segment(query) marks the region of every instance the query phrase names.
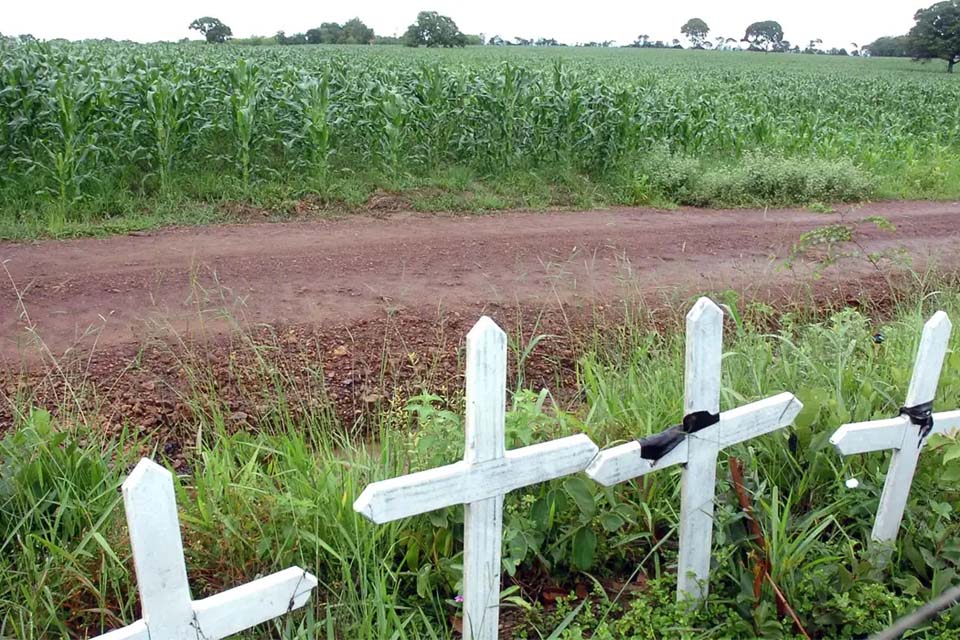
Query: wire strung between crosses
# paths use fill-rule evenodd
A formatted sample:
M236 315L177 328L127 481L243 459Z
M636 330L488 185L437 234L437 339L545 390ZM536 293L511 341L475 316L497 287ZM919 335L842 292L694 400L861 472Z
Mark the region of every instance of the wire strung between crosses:
M680 424L674 425L659 433L637 440L641 447L640 454L642 458L654 461L658 460L674 449L690 435L720 422L720 413L711 413L707 411L698 411L686 414Z
M287 613L292 612L297 606L297 600L302 593L300 590L301 585L306 581L308 585L308 592L314 588L311 586L308 572L304 570L294 588L287 605Z

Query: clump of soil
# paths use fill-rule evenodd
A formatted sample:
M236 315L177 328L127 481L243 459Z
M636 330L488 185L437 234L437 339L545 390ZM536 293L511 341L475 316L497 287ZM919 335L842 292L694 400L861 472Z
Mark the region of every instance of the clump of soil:
M384 213L390 212L407 211L412 210L412 203L405 197L399 194L382 190L378 190L370 196L365 207L370 211Z

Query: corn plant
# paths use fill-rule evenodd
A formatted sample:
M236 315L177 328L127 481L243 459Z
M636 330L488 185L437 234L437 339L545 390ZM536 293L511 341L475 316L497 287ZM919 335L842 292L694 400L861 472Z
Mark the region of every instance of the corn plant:
M298 83L291 102L294 114L294 125L285 131L284 145L293 151L295 158L292 162L301 163L322 183L326 181L332 149L331 94L331 76L329 68L325 68L319 79L314 77L307 77Z
M258 83L260 72L259 67L239 58L229 75L230 86L229 90L230 128L235 146L236 154L235 160L240 172L244 192L249 190L251 178L256 128L259 112L261 94L262 90Z
M397 92L389 91L384 96L379 105L383 126L380 142L381 161L389 176L394 179L398 178L402 170L401 164L405 139L405 128L407 120L407 100Z
M97 143L95 127L97 116L90 87L84 85L82 80L74 80L65 75L55 79L49 101L49 107L53 114L53 119L48 130L49 138L38 143L44 155L37 162L50 176L50 191L64 210L84 195L84 185L97 179L93 169L99 149Z
M190 122L189 114L185 111L186 103L185 95L187 87L164 77L155 77L151 82L144 97L144 109L152 136L152 146L150 154L158 175L161 190L166 192L169 188L171 175L174 169L175 158L182 144L186 128Z

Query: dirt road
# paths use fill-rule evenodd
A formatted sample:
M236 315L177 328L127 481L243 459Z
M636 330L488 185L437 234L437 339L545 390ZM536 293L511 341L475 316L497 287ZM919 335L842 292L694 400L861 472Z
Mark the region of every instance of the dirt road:
M208 330L219 325L211 311L227 309L253 322L295 324L349 323L397 312L478 311L488 306L534 306L558 301L575 305L617 299L633 291L648 294L679 288L687 290L733 287L749 290L785 290L796 284L797 273L782 270L782 261L802 232L837 221L838 215L800 211L728 211L615 209L580 213L507 213L480 217L402 216L384 220L354 217L345 220L172 229L134 236L0 245L0 256L10 276L0 291L0 356L10 359L23 349L24 309L39 334L56 353L95 333L100 347L138 342L157 325L185 333L203 322ZM904 246L919 264L932 258L954 262L960 245L960 203L900 202L846 208L841 212L849 222L879 214L897 225L895 234L860 225L859 239L867 250ZM844 268L843 277L853 279L870 270L869 265L853 262Z

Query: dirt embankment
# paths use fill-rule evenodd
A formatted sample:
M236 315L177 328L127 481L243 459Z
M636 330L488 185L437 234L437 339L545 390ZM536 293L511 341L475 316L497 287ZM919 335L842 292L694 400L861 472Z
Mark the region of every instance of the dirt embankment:
M236 361L242 349L232 328L238 323L267 340L271 355L290 364L292 371L313 371L306 391L322 386L334 399L349 398L348 413L381 396L386 376L380 362L392 363L398 371L431 372L457 385L456 349L477 315L486 313L505 323L519 341L550 329L562 330L631 299L670 305L698 291L736 289L744 296L769 300L796 299L814 292L846 303L878 276L866 260L847 260L827 278L813 282L808 265L786 270L782 263L803 232L841 221L854 223L868 216L882 216L897 226L892 234L867 223L857 224L858 251L906 250L917 269L932 263L955 268L960 238L960 203L900 202L848 207L833 215L798 210L666 211L627 208L575 213L508 213L479 217L399 215L383 220L356 217L337 221L240 225L174 229L122 237L0 245L0 256L10 277L0 291L0 357L3 363L1 390L9 397L23 392L23 370L50 388L51 403L90 392L107 411L105 422L118 423L124 415L146 428L171 424L195 410L181 388L189 368L202 361L214 378L238 378ZM547 380L569 367L575 351L569 340L559 340L541 374ZM230 416L240 424L259 408L239 390L235 401L226 399ZM74 390L64 389L66 376L80 376ZM50 368L53 359L70 372Z

